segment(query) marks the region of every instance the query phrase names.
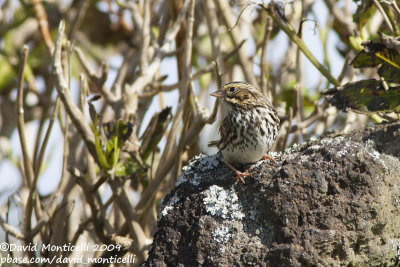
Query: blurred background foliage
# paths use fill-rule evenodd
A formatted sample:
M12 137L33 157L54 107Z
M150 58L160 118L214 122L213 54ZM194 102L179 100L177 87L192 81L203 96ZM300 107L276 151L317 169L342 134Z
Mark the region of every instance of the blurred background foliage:
M160 201L173 186L184 165L198 153L216 153L205 146L209 140L217 138L221 112L216 117L217 105L208 95L224 82L243 80L257 86L276 105L281 121L281 130L272 151L279 151L313 136L320 136L334 128L345 132L365 127L368 123L398 120L400 91L399 87L400 57L399 32L400 10L396 1L298 0L286 2L207 0L144 0L140 1L100 0L41 1L37 0L0 0L0 138L1 212L2 240L15 243L78 244L82 242L118 244L125 236L132 246L125 247L121 255L133 252L139 262L145 259L154 233ZM47 252L37 255L27 253L29 257L48 257L60 252ZM22 107L24 117L18 115ZM94 253L96 257L106 256Z

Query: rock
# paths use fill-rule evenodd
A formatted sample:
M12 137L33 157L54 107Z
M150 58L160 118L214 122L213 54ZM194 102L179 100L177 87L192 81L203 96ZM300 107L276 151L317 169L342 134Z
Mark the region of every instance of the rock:
M178 179L175 188L165 197L158 221L158 227L148 259L142 266L284 266L345 266L350 263L359 266L386 264L394 266L400 255L400 124L374 125L363 131L356 131L344 136L333 135L320 139L314 139L286 150L275 162L261 161L250 166L257 174L246 178L246 184L237 182L232 171L226 167L219 155L208 156L202 155L193 159Z

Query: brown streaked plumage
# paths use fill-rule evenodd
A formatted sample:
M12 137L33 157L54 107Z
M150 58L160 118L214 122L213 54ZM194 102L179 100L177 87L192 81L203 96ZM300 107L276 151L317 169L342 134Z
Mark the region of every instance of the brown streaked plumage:
M248 83L240 82L231 82L221 86L223 87L219 90L210 94L215 97L221 98L227 110L227 115L224 119L219 129L221 139L217 141L211 141L208 146L216 146L221 153L227 166L234 170L236 177L244 183L244 177L252 175L254 173L242 172L239 171L232 165L239 164L253 163L261 159L273 159L266 155L270 147L274 142L278 134L280 121L275 109L265 96L256 88Z

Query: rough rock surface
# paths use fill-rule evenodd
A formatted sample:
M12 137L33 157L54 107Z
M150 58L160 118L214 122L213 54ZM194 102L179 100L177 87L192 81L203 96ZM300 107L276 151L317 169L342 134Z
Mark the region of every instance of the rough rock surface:
M375 126L343 136L333 134L321 139L314 139L286 150L275 163L261 161L251 166L257 173L246 179L246 184L236 183L233 172L225 166L219 155L199 156L192 160L178 179L175 189L167 195L162 206L156 234L145 266L345 266L349 264L364 266L387 264L393 266L400 253L400 124L388 124Z

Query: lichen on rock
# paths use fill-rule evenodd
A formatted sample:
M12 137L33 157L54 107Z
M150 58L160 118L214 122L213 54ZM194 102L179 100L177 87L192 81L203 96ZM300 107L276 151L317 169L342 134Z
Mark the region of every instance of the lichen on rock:
M223 219L238 220L242 219L245 215L241 212L240 208L241 208L238 202L238 198L234 190L229 189L225 189L217 185L213 185L203 192L205 196L203 200L205 207L207 212L214 216L221 216Z
M318 139L312 139L284 151L275 162L261 161L249 166L256 174L246 178L246 184L237 183L233 172L225 166L219 154L208 156L202 155L191 161L177 181L176 187L164 200L153 245L145 265L196 266L267 266L345 266L349 264L360 266L382 265L393 266L400 255L400 124L373 125L362 131L356 131L346 135L334 134Z

